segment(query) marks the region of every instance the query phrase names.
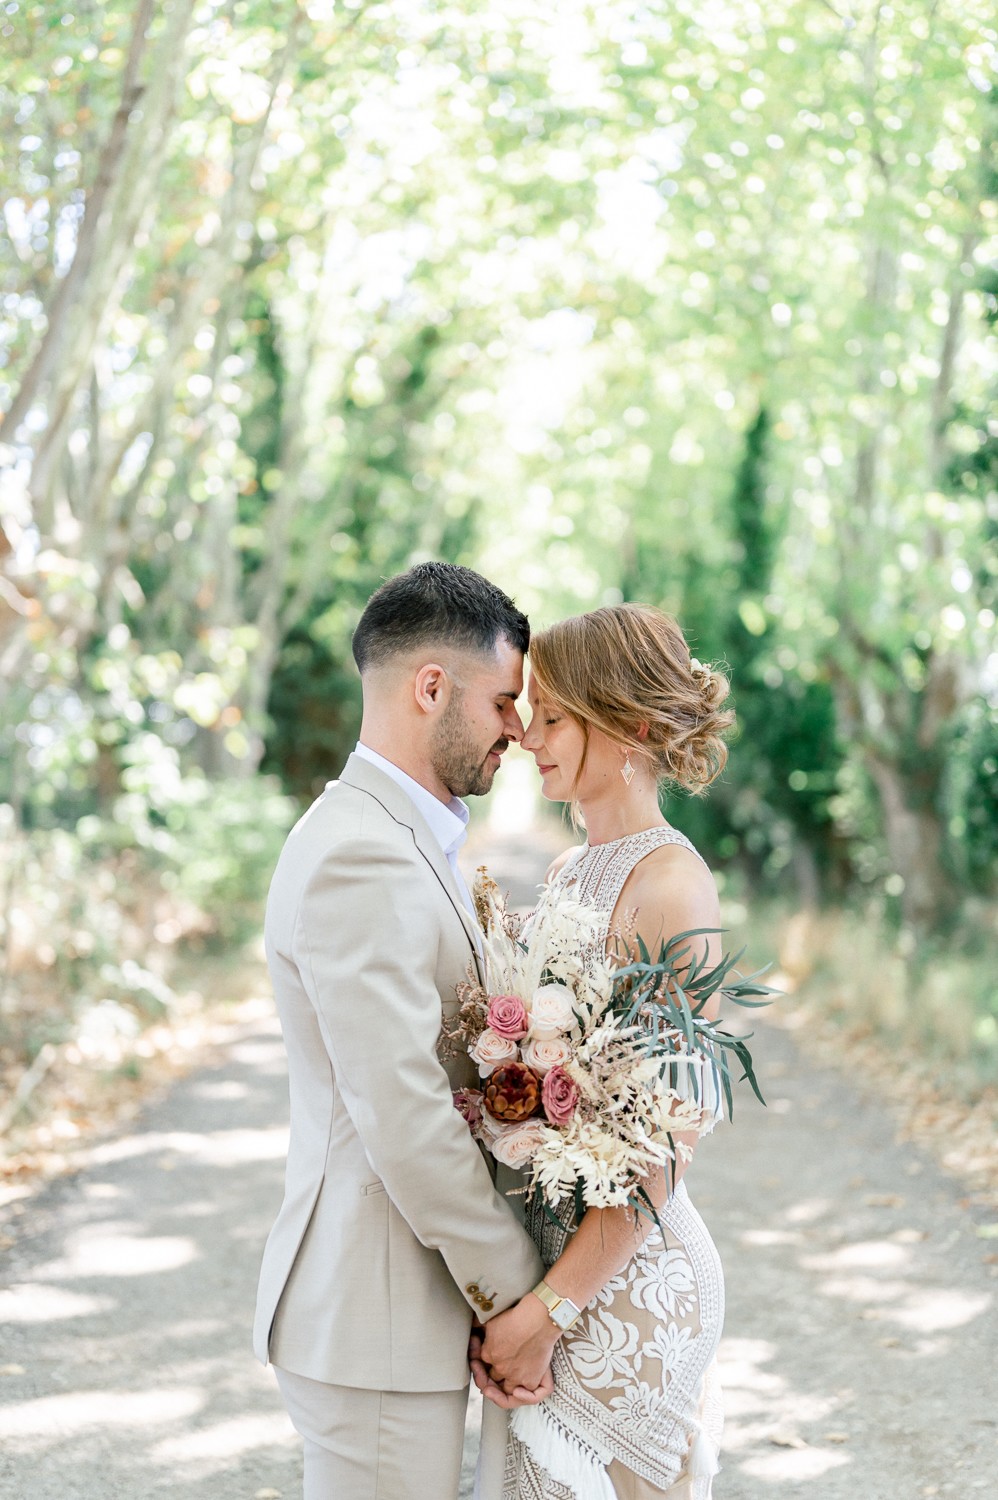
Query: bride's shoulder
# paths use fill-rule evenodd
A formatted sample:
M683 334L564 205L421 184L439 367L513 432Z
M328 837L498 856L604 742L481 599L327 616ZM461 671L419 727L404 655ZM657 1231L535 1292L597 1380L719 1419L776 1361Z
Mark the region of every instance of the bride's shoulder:
M549 884L557 877L568 862L584 845L573 845L557 856L547 869L544 879L544 884Z
M692 915L716 912L718 905L717 887L712 872L699 854L685 844L666 843L651 851L635 866L627 883L628 904L651 910L676 912L678 908Z

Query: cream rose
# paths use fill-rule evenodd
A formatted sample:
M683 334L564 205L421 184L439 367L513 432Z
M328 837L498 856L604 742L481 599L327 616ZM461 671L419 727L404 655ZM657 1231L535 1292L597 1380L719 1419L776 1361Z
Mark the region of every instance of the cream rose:
M521 1052L523 1061L537 1073L543 1076L553 1067L567 1063L572 1055L571 1045L561 1036L543 1039L533 1037L523 1045Z
M487 1078L499 1065L517 1059L519 1049L515 1041L498 1035L487 1027L481 1034L476 1044L469 1051L469 1055L478 1065L480 1077Z
M538 1120L533 1119L504 1127L495 1135L490 1143L490 1149L497 1160L516 1171L529 1165L535 1153L545 1139L545 1125Z
M541 987L534 994L529 1012L530 1026L529 1035L531 1039L544 1040L551 1039L573 1029L577 1024L574 1014L572 992L562 984L553 983Z
M473 1130L473 1136L491 1151L493 1143L505 1130L519 1128L519 1126L505 1125L493 1118L487 1111L483 1110L479 1120Z

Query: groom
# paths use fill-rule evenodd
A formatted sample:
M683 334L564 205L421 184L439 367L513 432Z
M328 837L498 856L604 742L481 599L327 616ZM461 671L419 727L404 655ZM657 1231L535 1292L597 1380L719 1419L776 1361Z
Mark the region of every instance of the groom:
M455 860L469 820L461 795L488 793L504 750L524 732L515 708L529 636L528 621L499 589L467 568L428 562L386 582L370 599L352 640L365 700L360 741L337 782L331 782L288 837L269 892L265 931L267 952L288 1055L291 1129L284 1201L265 1248L258 1298L254 1348L263 1362L271 1361L294 1425L305 1439L305 1500L454 1500L458 1489L467 1394L469 1330L520 1300L543 1275L535 1247L495 1189L485 1160L452 1102L451 1090L476 1082L466 1055L442 1065L436 1052L441 1020L457 1011L456 986L479 955L469 895Z

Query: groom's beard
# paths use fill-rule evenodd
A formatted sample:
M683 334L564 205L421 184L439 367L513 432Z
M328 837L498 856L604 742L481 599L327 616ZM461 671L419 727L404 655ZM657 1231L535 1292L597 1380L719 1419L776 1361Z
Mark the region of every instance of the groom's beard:
M498 741L482 755L480 747L473 742L462 713L458 696L450 702L441 720L434 744L434 769L442 782L454 796L485 795L490 791L497 767L489 758L490 753L502 754L510 742L505 738Z

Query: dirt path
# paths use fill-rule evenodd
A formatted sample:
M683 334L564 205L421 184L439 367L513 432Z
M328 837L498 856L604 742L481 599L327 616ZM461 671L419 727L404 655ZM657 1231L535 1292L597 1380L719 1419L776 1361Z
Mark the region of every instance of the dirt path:
M995 1244L960 1201L960 1188L912 1146L894 1144L891 1124L867 1079L850 1088L837 1073L802 1071L788 1033L764 1024L758 1039L759 1074L768 1084L769 1110L743 1100L735 1122L703 1145L689 1180L695 1200L715 1234L726 1270L729 1303L722 1355L728 1414L723 1472L715 1485L715 1500L912 1500L931 1495L998 1498L998 1286ZM0 1495L5 1500L142 1500L149 1495L236 1500L273 1500L300 1495L298 1448L270 1378L251 1359L248 1334L260 1248L281 1194L286 1113L283 1051L275 1021L265 1015L233 1036L214 1064L181 1081L130 1130L89 1150L79 1171L6 1208L2 1228L10 1239L0 1280ZM525 851L508 848L493 857L517 896L537 875Z

